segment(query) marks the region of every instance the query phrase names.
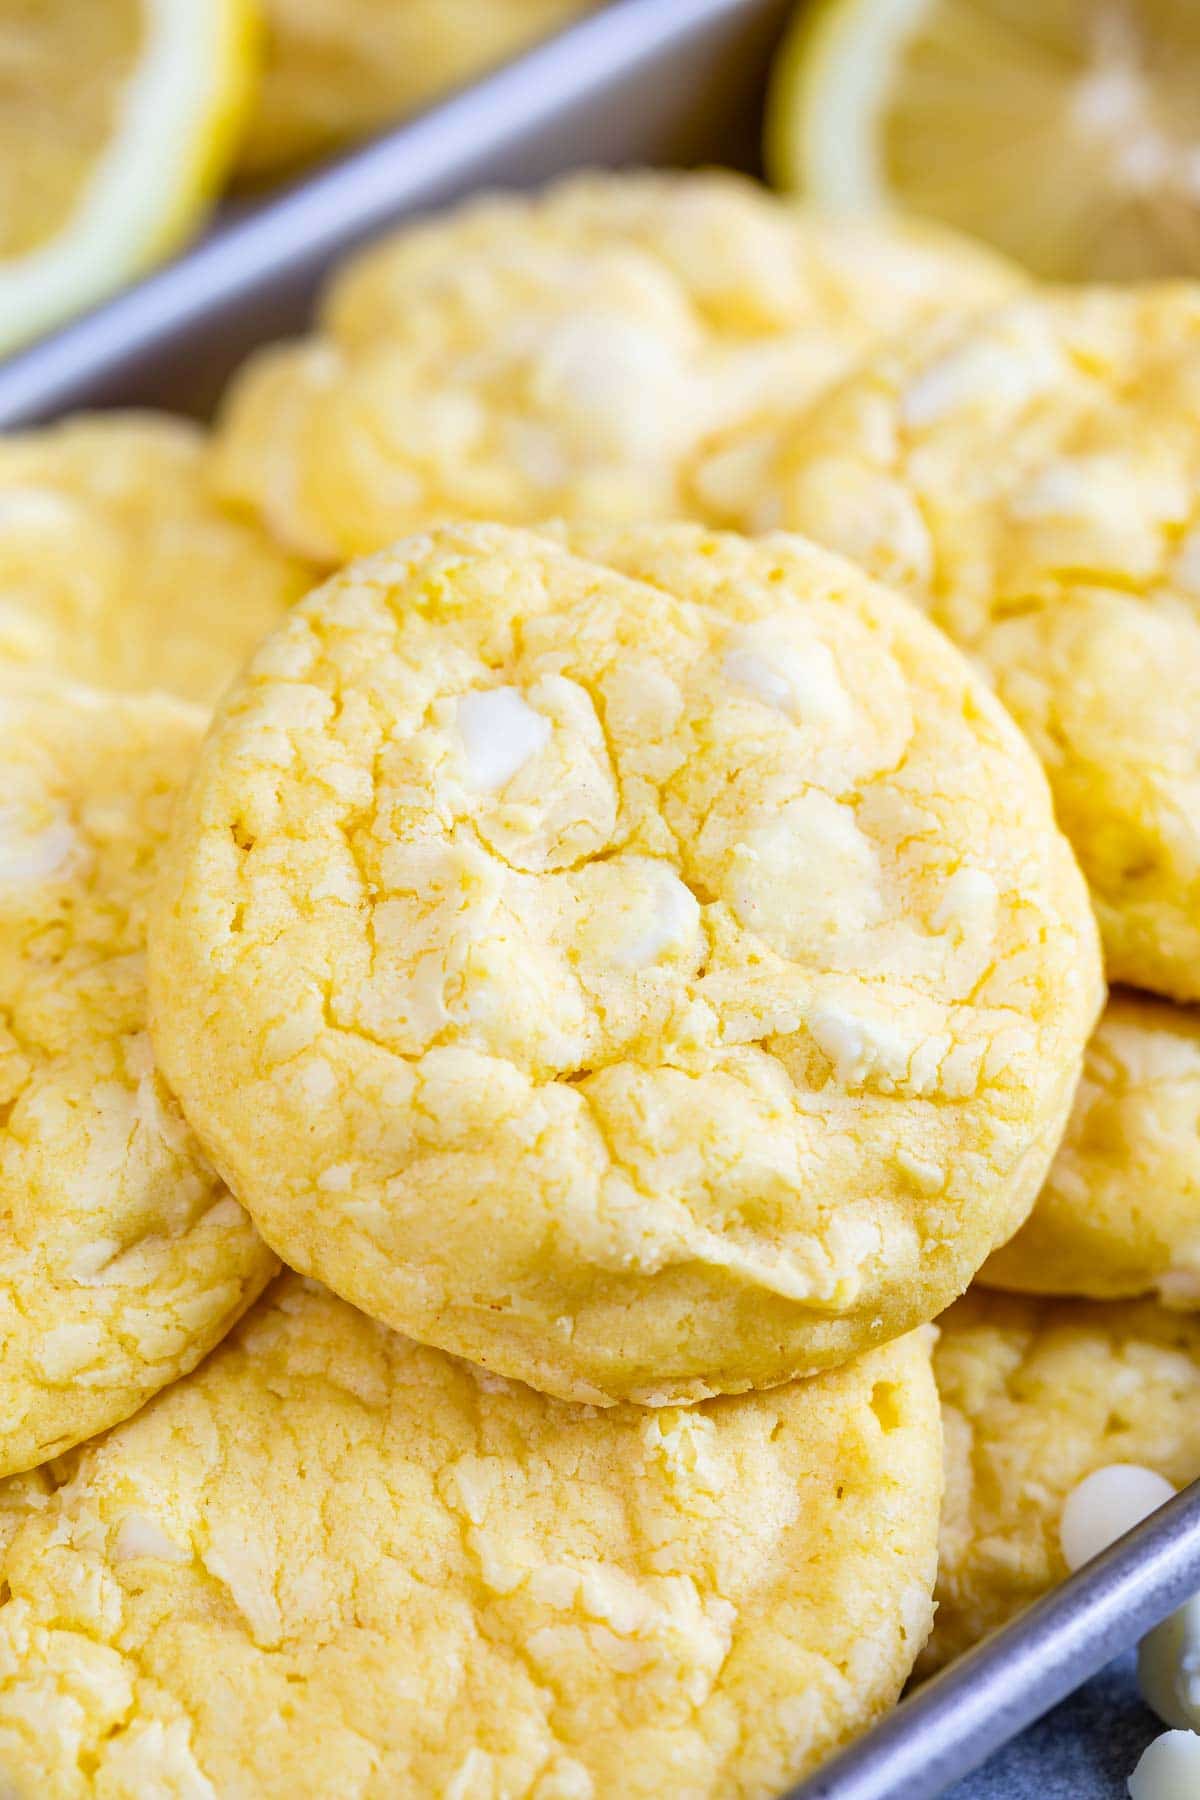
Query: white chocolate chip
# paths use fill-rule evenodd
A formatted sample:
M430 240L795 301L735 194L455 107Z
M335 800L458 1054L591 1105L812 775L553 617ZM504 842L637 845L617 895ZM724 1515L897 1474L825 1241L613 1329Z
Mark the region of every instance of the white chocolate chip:
M221 1524L213 1530L211 1541L202 1556L205 1568L226 1587L234 1603L246 1621L258 1645L270 1646L279 1643L282 1629L281 1617L274 1589L274 1572L267 1549L243 1537L231 1524Z
M1200 1736L1188 1731L1171 1731L1156 1738L1143 1754L1128 1782L1129 1800L1195 1800L1200 1791Z
M810 943L857 932L876 922L882 908L882 874L873 844L859 827L854 810L815 788L788 802L768 821L752 828L735 848L728 896L740 924L760 934L785 954L802 954Z
M1110 1464L1095 1471L1079 1483L1065 1499L1060 1522L1060 1542L1067 1567L1074 1572L1103 1551L1175 1495L1173 1486L1155 1471L1135 1464Z
M747 690L764 703L780 711L792 711L794 698L790 683L762 656L744 647L728 650L722 662L722 671L728 681Z
M337 1090L336 1076L329 1062L321 1057L315 1057L301 1068L299 1075L299 1084L306 1099L316 1107L333 1100Z
M1010 516L1022 520L1099 520L1109 524L1127 519L1135 528L1141 524L1144 498L1135 476L1124 459L1111 453L1055 458L1032 473L1008 500Z
M505 1539L503 1534L498 1534L473 1526L466 1535L473 1556L477 1559L482 1580L493 1593L504 1595L511 1594L522 1584L526 1573L524 1566L511 1555L512 1546Z
M343 1163L326 1167L317 1177L316 1185L319 1191L330 1193L347 1193L352 1185L353 1170L350 1164Z
M74 526L80 519L80 508L76 503L52 489L32 486L11 486L0 490L0 532L13 528L20 530L61 530Z
M104 1780L113 1793L142 1796L171 1795L173 1800L219 1800L218 1793L197 1764L189 1743L189 1723L181 1717L164 1726L160 1720L138 1720L105 1743Z
M809 1020L809 1029L820 1050L833 1064L837 1080L844 1086L859 1086L875 1073L883 1074L889 1081L896 1082L906 1075L911 1055L911 1044L885 1022L869 1020L837 1007L831 1006L818 1009Z
M918 1156L903 1146L897 1150L895 1160L897 1165L916 1185L918 1192L929 1195L941 1192L946 1185L946 1174L943 1166Z
M494 1791L493 1777L494 1773L493 1759L485 1752L477 1747L472 1747L453 1775L445 1790L445 1800L482 1800L482 1796L491 1796Z
M1054 378L1061 362L1048 343L1011 344L991 341L979 341L954 349L929 365L905 391L900 402L900 420L905 427L920 430L956 411L999 403L1016 411Z
M802 722L812 719L844 730L854 717L851 704L828 646L816 639L802 649L771 629L769 623L761 622L730 632L721 670L727 680L753 694L761 702Z
M492 1459L466 1454L450 1464L441 1474L438 1481L439 1493L452 1510L463 1513L472 1524L479 1525L484 1522L488 1503L496 1488L496 1473Z
M792 526L858 562L883 582L918 592L927 588L932 578L935 558L929 527L917 499L892 474L862 464L847 456L818 456L797 473L791 486L790 519Z
M105 1347L103 1330L99 1325L80 1322L58 1326L45 1333L39 1341L37 1356L38 1365L48 1380L57 1381L76 1375L102 1355Z
M1123 59L1110 53L1092 63L1074 84L1069 108L1072 124L1104 145L1115 131L1124 135L1138 125L1145 113L1149 95L1147 81L1138 70Z
M648 872L640 898L649 904L636 906L635 917L638 927L623 947L619 960L626 966L637 970L651 966L668 950L692 944L699 928L700 908L693 894L680 878L666 864L656 865L646 861Z
M0 806L0 885L25 885L46 881L63 873L79 846L79 839L66 817L60 815L33 834L25 828L17 807Z
M1200 1596L1194 1596L1142 1639L1138 1653L1138 1680L1144 1699L1166 1724L1191 1730L1200 1729Z
M935 931L945 932L955 928L965 930L975 926L990 930L994 928L998 890L994 879L987 871L964 865L954 872L945 883L933 922Z
M530 707L518 690L510 685L461 695L457 703L457 724L465 753L468 777L473 787L492 793L505 786L527 761L546 747L551 731L550 721Z
M636 854L625 854L588 865L573 878L571 885L578 903L567 915L575 952L591 967L628 976L667 961L697 963L704 946L700 904L670 864L658 858Z
M1092 479L1098 479L1101 471L1088 465L1102 459L1056 458L1034 472L1009 498L1009 511L1014 517L1031 520L1086 515L1093 507Z
M574 1759L563 1757L557 1759L539 1778L533 1792L532 1800L593 1800L595 1789L591 1775L583 1764Z
M180 1547L157 1523L138 1513L130 1512L121 1519L111 1553L114 1563L147 1558L176 1563L186 1563L191 1560L188 1552Z
M226 1194L206 1210L200 1222L206 1230L235 1228L239 1229L245 1225L246 1215L239 1203L232 1195Z
M552 330L538 357L533 378L534 400L565 425L590 452L648 460L664 454L678 435L691 429L687 423L698 395L689 395L686 368L674 344L652 328L622 317L583 313L571 316Z
M492 805L480 806L474 823L485 844L513 867L535 873L580 862L603 851L610 842L619 807L619 796L602 726L592 697L583 686L559 674L548 674L532 682L521 698L526 710L517 716L530 748L540 753L523 767L502 768L507 783Z

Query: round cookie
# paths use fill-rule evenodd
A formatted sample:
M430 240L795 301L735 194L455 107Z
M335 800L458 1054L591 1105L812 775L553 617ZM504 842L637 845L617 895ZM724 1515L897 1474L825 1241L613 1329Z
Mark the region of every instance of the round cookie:
M286 1275L206 1365L78 1459L72 1479L19 1530L4 1556L0 1628L0 1770L15 1795L141 1800L151 1794L403 1800L501 1794L548 1800L675 1795L768 1800L871 1722L896 1697L929 1626L941 1482L939 1414L923 1332L811 1381L682 1412L567 1407L389 1332L323 1291Z
M218 713L177 819L150 930L153 1028L164 1070L207 1149L284 1260L395 1327L566 1399L687 1401L807 1374L934 1316L1027 1214L1063 1128L1100 993L1098 946L1084 888L1028 746L964 660L920 615L843 562L793 538L755 544L686 525L576 534L575 547L508 527L463 525L411 540L345 571L290 613Z
M1200 286L1176 285L1065 291L1018 299L972 320L936 323L884 349L780 432L725 446L699 478L710 508L751 529L795 528L843 552L918 600L983 666L1044 760L1060 820L1092 885L1111 977L1184 1001L1200 998L1200 526Z
M0 755L6 775L0 838L0 1474L30 1467L125 1417L205 1354L259 1292L277 1265L245 1215L209 1167L153 1063L146 1026L145 910L175 791L190 766L204 723L198 712L168 697L111 697L73 686L15 686L0 686Z
M1166 1305L1200 1309L1200 1012L1125 991L1112 996L1088 1048L1067 1132L1027 1224L986 1263L980 1278L999 1287L1037 1293L1112 1298L1155 1292Z
M256 178L272 175L350 144L386 126L441 93L516 52L587 8L588 0L432 0L263 0L266 43L259 92L239 153L242 172Z
M973 1289L940 1319L934 1366L942 1401L946 1440L946 1492L942 1520L934 1631L921 1663L927 1670L940 1666L1007 1621L1068 1573L1058 1538L1064 1500L1083 1478L1108 1464L1146 1465L1179 1487L1200 1475L1200 1321L1146 1302L1111 1304L1033 1299Z
M277 551L256 526L231 516L206 490L206 453L202 433L182 420L132 413L77 418L51 428L0 437L0 664L30 668L125 691L159 687L207 704L213 702L251 649L312 582L301 564Z
M628 174L574 176L540 195L491 197L403 230L350 263L328 293L316 336L262 352L234 384L217 432L214 477L228 497L258 513L283 544L332 565L440 519L472 518L533 525L548 517L612 521L699 516L688 498L688 471L708 436L750 416L798 404L882 334L950 305L983 305L1014 289L1020 279L990 252L927 227L825 220L805 215L743 178L725 174Z

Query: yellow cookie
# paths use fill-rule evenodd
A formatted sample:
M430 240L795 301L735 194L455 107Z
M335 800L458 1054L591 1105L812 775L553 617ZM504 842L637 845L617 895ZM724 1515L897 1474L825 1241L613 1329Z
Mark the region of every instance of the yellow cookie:
M1179 1487L1200 1475L1200 1322L1148 1302L1116 1304L1038 1300L973 1290L940 1319L934 1365L942 1400L946 1438L946 1494L942 1520L935 1628L922 1664L936 1668L1008 1620L1067 1574L1058 1535L1064 1501L1080 1480L1111 1464L1146 1465Z
M699 478L711 509L754 529L794 527L852 556L917 599L984 666L1044 760L1060 820L1092 885L1111 977L1183 1000L1200 998L1200 484L1200 285L1068 291L1020 299L969 322L940 322L880 352L778 436L727 446Z
M27 1471L9 1475L0 1480L0 1555L4 1551L22 1525L32 1516L43 1513L49 1508L56 1490L69 1478L74 1466L71 1451L58 1458Z
M315 337L264 351L234 385L216 441L215 477L229 498L256 511L282 542L327 564L382 547L401 534L439 519L465 517L534 524L547 517L613 521L692 515L687 472L709 435L749 416L798 404L880 335L948 305L982 305L1013 289L1019 278L991 253L927 227L818 220L731 174L578 175L537 196L495 196L406 229L352 262L330 290Z
M981 1277L997 1286L1044 1294L1077 1294L1099 1299L1156 1293L1168 1305L1200 1309L1200 1012L1129 992L1112 997L1086 1052L1083 1075L1065 1137L1029 1220L1012 1241L991 1256Z
M78 418L50 429L0 437L0 663L48 671L118 689L164 688L194 700L212 703L246 655L311 582L303 566L278 552L256 527L233 517L206 493L204 439L197 429L181 421L145 413Z
M573 553L549 538L498 526L448 527L348 569L290 613L218 714L177 822L151 929L154 1029L165 1072L214 1159L283 1258L397 1328L568 1399L693 1400L808 1373L934 1316L1026 1215L1062 1130L1101 988L1094 925L1034 757L962 657L916 613L845 563L792 538L757 544L683 525L581 535Z
M242 170L255 177L274 173L347 145L387 125L437 95L511 55L587 8L587 0L452 0L263 0L267 46L259 95L241 151Z
M31 1467L130 1414L153 1393L196 1363L257 1295L276 1265L245 1215L210 1169L153 1063L146 1026L145 908L174 793L194 757L204 720L194 710L166 697L114 697L75 687L17 687L0 687L0 753L5 775L0 837L0 1474Z
M941 1482L940 1427L924 1332L814 1380L685 1412L569 1408L384 1330L324 1291L286 1275L205 1366L77 1460L72 1480L29 1516L4 1555L0 1631L0 1775L12 1800L145 1800L152 1795L409 1800L505 1794L547 1800L686 1795L697 1800L767 1800L874 1719L895 1697L929 1628Z

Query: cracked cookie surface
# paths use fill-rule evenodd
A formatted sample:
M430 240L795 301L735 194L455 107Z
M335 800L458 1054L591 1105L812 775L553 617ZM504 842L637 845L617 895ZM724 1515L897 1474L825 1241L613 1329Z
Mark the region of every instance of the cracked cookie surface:
M1076 1294L1098 1299L1156 1293L1165 1305L1200 1311L1200 1011L1129 992L1114 993L1089 1044L1067 1131L1029 1220L1012 1240L991 1256L980 1277L1000 1287L1047 1294Z
M799 403L879 337L947 306L980 306L1012 290L1021 279L992 253L927 226L829 221L807 216L745 179L726 174L629 174L574 176L537 196L495 196L401 231L352 261L330 287L315 336L261 352L234 384L215 438L217 484L239 505L251 507L283 544L332 565L439 520L471 517L532 525L548 517L609 521L703 516L688 497L688 470L707 437L739 420Z
M1058 1538L1063 1502L1082 1478L1110 1464L1146 1465L1179 1487L1200 1476L1200 1321L1160 1307L1152 1301L1101 1304L990 1293L975 1288L939 1319L934 1362L945 1426L946 1491L941 1524L935 1627L921 1665L936 1668L1003 1624L1068 1574Z
M1084 888L1030 750L961 656L924 619L847 564L793 538L756 544L685 525L551 537L491 525L448 528L352 566L299 605L260 651L215 720L177 819L150 930L153 1029L162 1066L212 1157L284 1259L395 1327L567 1399L693 1400L808 1373L934 1316L1026 1215L1062 1128L1100 994L1098 946Z
M0 747L6 779L0 831L0 1472L26 1469L121 1419L201 1358L259 1292L277 1265L246 1216L211 1170L153 1062L146 1023L145 909L175 792L189 767L203 729L203 715L168 697L108 696L78 687L9 679L0 685Z
M807 1382L680 1411L567 1407L390 1332L314 1285L285 1274L204 1366L57 1472L58 1491L32 1501L3 1558L0 1612L0 1773L13 1800L292 1799L299 1793L366 1800L506 1795L534 1800L657 1800L665 1793L767 1800L868 1724L895 1699L929 1624L941 1483L940 1424L924 1331Z
M79 418L50 428L0 437L0 662L121 690L160 688L211 704L250 650L312 582L304 566L280 552L257 527L228 513L207 491L204 437L194 426L164 416L132 413Z
M1186 1001L1200 995L1200 527L1200 285L1051 293L1018 300L963 323L940 322L880 351L779 433L725 447L699 479L714 513L750 529L795 528L838 550L914 598L984 666L1048 769L1059 818L1092 885L1111 978Z

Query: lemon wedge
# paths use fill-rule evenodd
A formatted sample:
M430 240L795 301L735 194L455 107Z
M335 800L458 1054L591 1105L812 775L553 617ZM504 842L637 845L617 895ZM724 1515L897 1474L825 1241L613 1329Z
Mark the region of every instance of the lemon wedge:
M182 242L218 190L231 163L255 82L257 21L249 0L55 0L9 0L0 17L0 353L6 352L110 292Z
M824 0L800 12L779 54L768 104L766 154L775 181L834 209L907 208L987 239L1044 277L1055 279L1132 279L1200 272L1200 7L1192 0Z

